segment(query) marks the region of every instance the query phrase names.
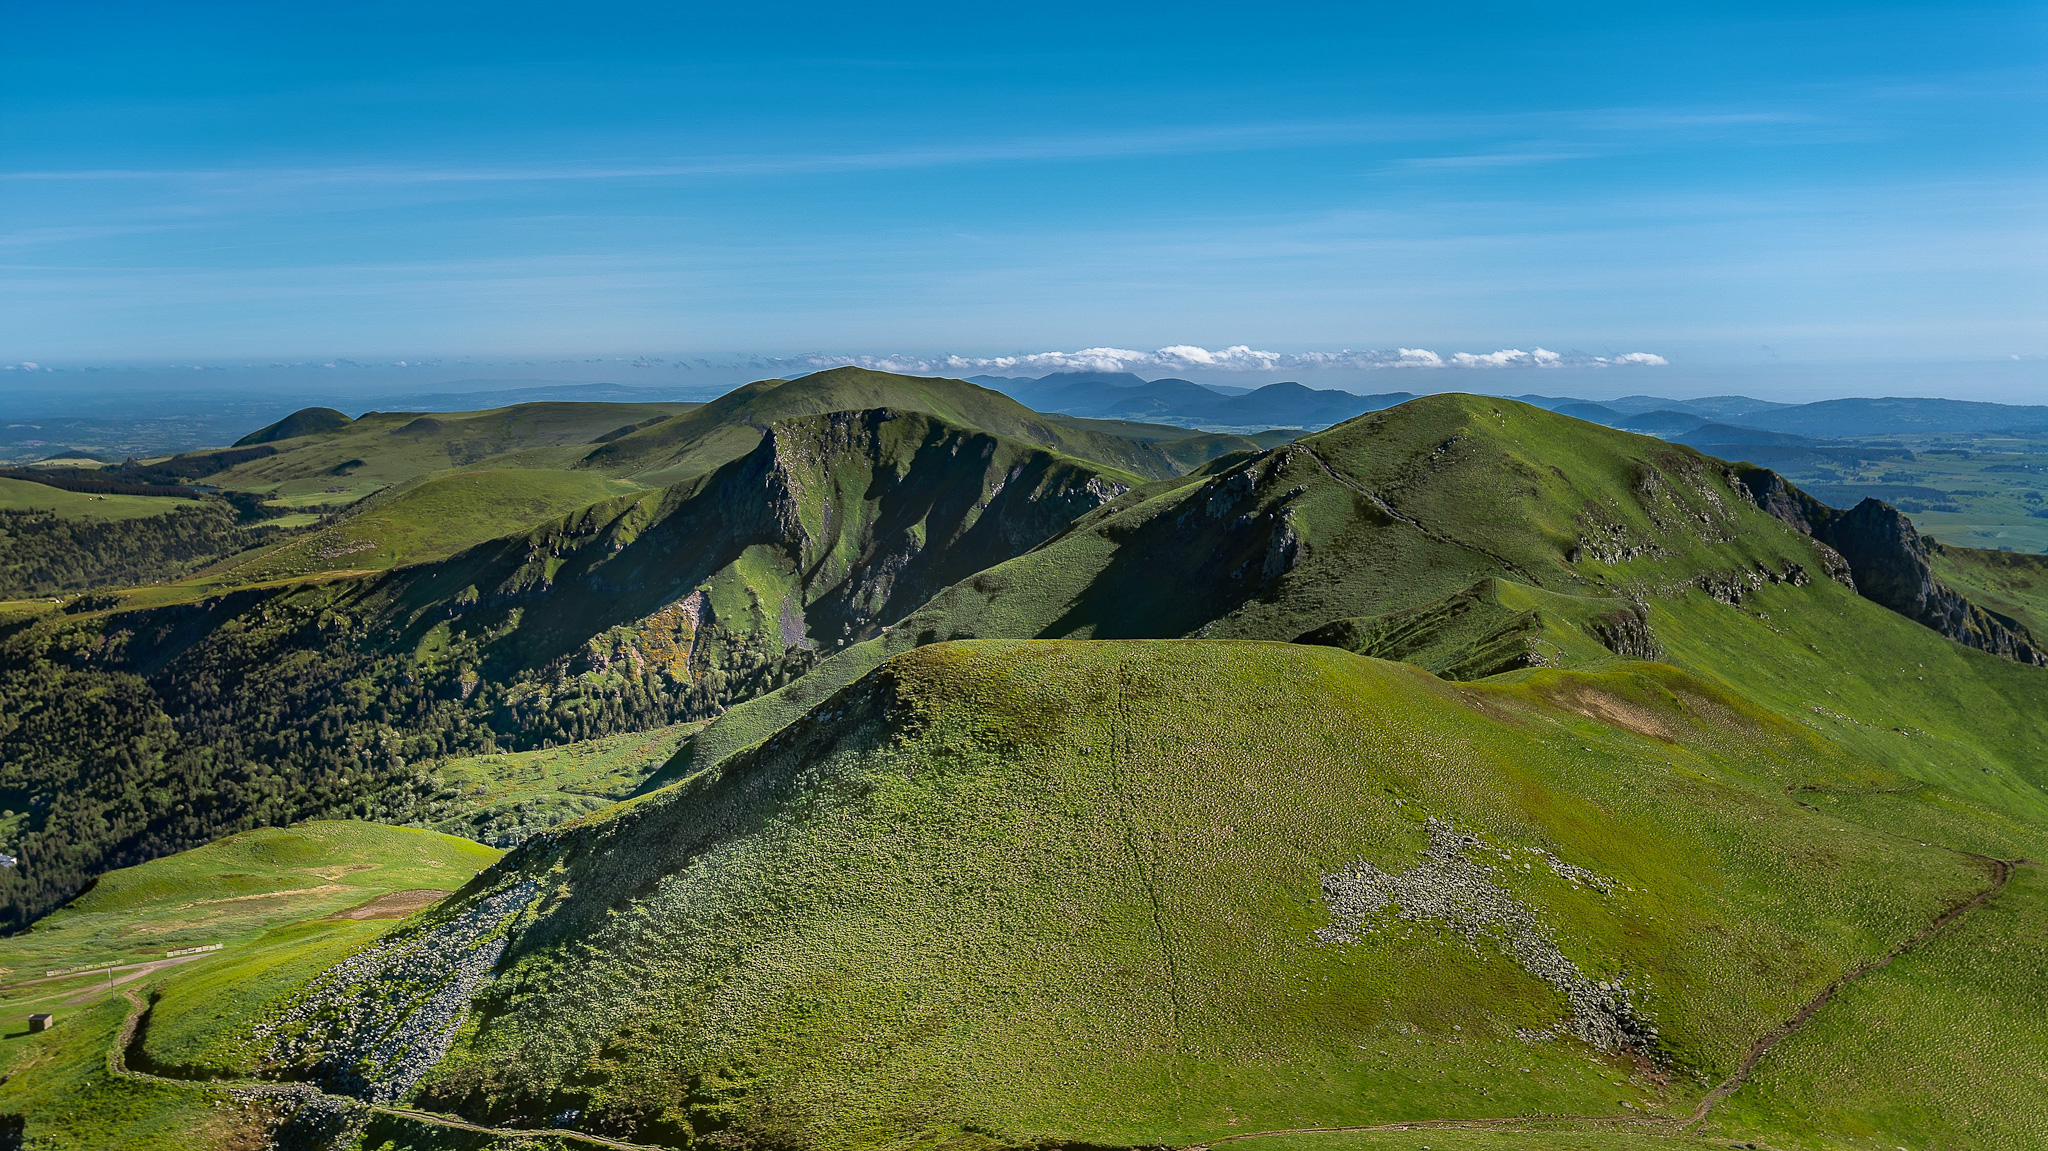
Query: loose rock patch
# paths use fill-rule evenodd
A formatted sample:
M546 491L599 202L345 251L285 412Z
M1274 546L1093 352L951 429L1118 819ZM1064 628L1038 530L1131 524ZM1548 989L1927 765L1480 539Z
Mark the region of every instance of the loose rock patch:
M1390 908L1399 919L1418 924L1441 923L1461 935L1474 950L1487 939L1527 971L1555 987L1569 1001L1570 1013L1560 1029L1604 1050L1655 1056L1656 1030L1634 1011L1627 989L1615 981L1596 981L1586 976L1557 946L1538 920L1535 911L1493 880L1489 868L1468 858L1468 853L1492 849L1479 838L1432 817L1426 823L1430 842L1415 867L1395 875L1362 861L1321 879L1332 922L1316 934L1324 943L1357 943ZM1615 886L1614 882L1543 853L1559 875L1605 891Z

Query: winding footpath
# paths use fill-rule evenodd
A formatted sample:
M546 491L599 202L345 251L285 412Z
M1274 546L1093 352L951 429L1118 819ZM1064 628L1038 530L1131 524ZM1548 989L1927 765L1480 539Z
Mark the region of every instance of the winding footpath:
M125 1057L148 1006L133 989L122 991L132 1007L108 1052L106 1063L109 1074L127 1079L177 1087L221 1091L240 1096L301 1097L316 1096L350 1108L366 1108L370 1113L395 1117L460 1131L513 1138L556 1137L623 1151L673 1151L666 1147L634 1143L581 1131L554 1128L542 1129L495 1127L473 1123L456 1116L386 1105L368 1104L352 1097L332 1095L308 1084L249 1081L203 1081L180 1079L132 1070L126 1066Z

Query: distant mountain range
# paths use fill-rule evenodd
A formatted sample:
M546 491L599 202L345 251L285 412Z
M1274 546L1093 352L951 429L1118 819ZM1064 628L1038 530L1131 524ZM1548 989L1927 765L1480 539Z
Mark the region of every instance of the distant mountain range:
M1602 401L1530 394L1511 398L1575 418L1699 446L1740 444L1788 447L1818 439L1914 434L2048 431L2048 406L1900 397L1835 399L1796 405L1738 396L1713 396L1682 400L1640 395ZM1175 378L1148 381L1132 373L1072 372L1033 378L975 376L970 381L1006 394L1039 411L1092 418L1137 420L1213 430L1289 427L1316 429L1417 398L1411 391L1365 394L1281 382L1254 389L1197 383Z

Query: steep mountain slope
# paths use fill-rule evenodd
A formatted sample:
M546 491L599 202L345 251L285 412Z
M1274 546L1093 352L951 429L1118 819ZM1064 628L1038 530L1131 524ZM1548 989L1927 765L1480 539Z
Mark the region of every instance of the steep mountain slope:
M1524 1115L1684 1118L1764 1034L1835 977L1877 958L1992 882L1982 863L1814 810L1787 787L1865 792L1897 782L1808 731L1672 668L1637 663L1599 674L1539 670L1507 684L1462 686L1325 647L1185 641L1173 643L952 643L901 655L775 739L684 785L532 840L426 924L350 969L350 980L319 983L282 1014L278 1055L320 1083L516 1126L565 1125L666 1146L1183 1145L1272 1128ZM437 1067L385 1057L412 1004L439 1002L472 948L504 949L497 976Z
M1140 480L916 413L869 410L773 423L748 454L673 488L600 502L536 530L478 546L448 560L369 576L247 589L172 608L43 617L0 639L0 803L23 815L4 847L24 856L22 867L0 871L6 922L18 925L60 902L94 874L249 826L324 813L404 814L428 784L407 765L452 753L547 745L708 715L803 670L817 651L865 637L970 573L1022 553Z
M1055 542L948 589L885 635L824 660L806 678L722 716L685 746L657 784L698 772L777 729L896 652L944 638L1309 638L1341 620L1357 631L1394 632L1421 619L1464 615L1454 602L1484 580L1537 618L1449 645L1496 659L1463 670L1483 675L1518 661L1595 668L1604 661L1650 655L1720 677L1734 689L1766 692L1789 713L1848 714L1883 731L1906 724L1955 740L1958 764L1929 764L1906 746L1875 742L1863 753L2000 810L2048 813L2047 781L2033 752L2048 715L2048 678L2003 660L1973 657L1945 636L1855 593L1856 576L1841 555L1763 509L1737 469L1687 449L1483 397L1435 396L1366 417L1254 458L1138 490L1078 522ZM1942 669L1953 694L1923 706L1911 665ZM1750 626L1754 611L1802 621L1799 644L1782 625ZM1993 723L1958 701L1975 696L2003 718ZM1453 638L1424 626L1418 652ZM1420 656L1423 665L1454 672L1461 661ZM1173 593L1156 593L1160 572L1172 572ZM1983 769L2009 785L1987 790ZM1839 684L1842 668L1855 668L1855 684Z
M698 408L640 428L602 445L585 456L581 465L648 483L674 482L701 473L751 450L760 428L776 420L835 411L881 408L927 413L962 426L973 427L1064 455L1154 478L1176 475L1190 465L1155 443L1104 434L1042 416L1001 393L959 380L906 376L849 367L819 372L793 380L770 379L748 384ZM1237 449L1233 446L1218 446L1213 454Z
M1187 635L1290 640L1328 623L1417 608L1494 577L1564 594L1635 598L1692 587L1735 588L1766 580L1806 579L1825 570L1813 543L1757 510L1729 484L1722 466L1686 449L1577 421L1510 401L1441 394L1375 413L1267 452L1137 492L1081 521L1054 544L950 589L879 642L821 665L816 682L795 686L790 701L767 699L714 726L687 751L693 768L758 737L898 650L944 638L1161 638ZM1175 594L1157 594L1161 572L1174 572Z

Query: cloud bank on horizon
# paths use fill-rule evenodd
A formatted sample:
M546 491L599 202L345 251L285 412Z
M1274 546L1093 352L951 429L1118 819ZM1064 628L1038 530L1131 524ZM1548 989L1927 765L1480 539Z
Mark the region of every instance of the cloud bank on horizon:
M1329 369L1534 369L1564 367L1648 367L1669 365L1665 356L1640 350L1605 357L1581 352L1557 352L1539 346L1527 351L1513 348L1484 353L1454 352L1447 356L1428 349L1406 348L1327 352L1281 352L1262 350L1239 344L1213 351L1196 345L1173 345L1150 351L1102 347L1001 356L832 355L818 352L774 361L782 365L820 369L850 364L877 370L911 374L1049 374L1065 372L1217 371L1258 372Z

